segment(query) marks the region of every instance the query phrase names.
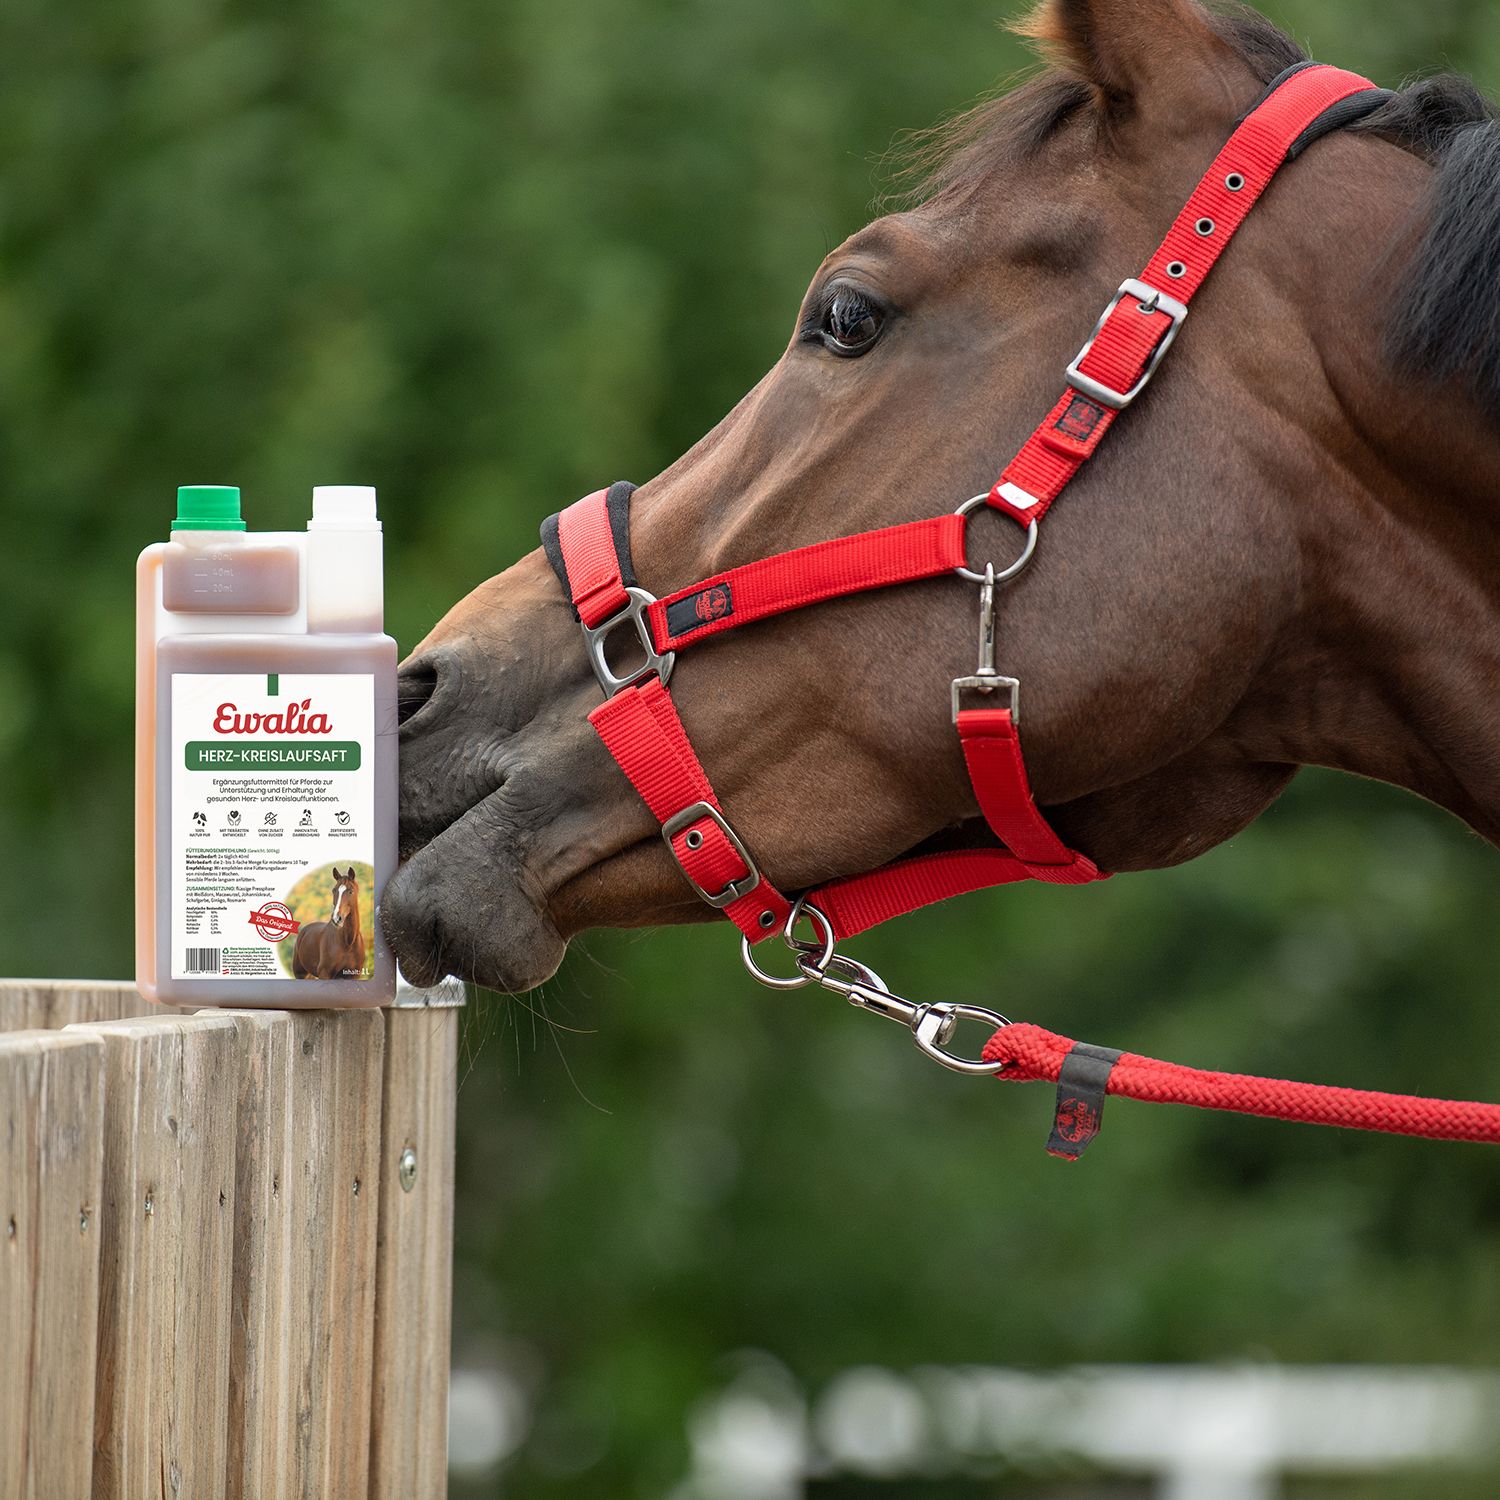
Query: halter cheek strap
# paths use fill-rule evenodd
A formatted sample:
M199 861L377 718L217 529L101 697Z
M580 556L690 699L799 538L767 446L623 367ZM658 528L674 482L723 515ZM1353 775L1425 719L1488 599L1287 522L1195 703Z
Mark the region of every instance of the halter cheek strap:
M989 494L989 503L1024 525L1040 519L1098 447L1120 413L1143 392L1180 331L1191 302L1235 234L1280 169L1320 137L1366 116L1393 96L1355 73L1309 62L1287 70L1273 81L1242 120L1200 181L1138 279L1124 281L1067 371L1066 391L1001 474Z

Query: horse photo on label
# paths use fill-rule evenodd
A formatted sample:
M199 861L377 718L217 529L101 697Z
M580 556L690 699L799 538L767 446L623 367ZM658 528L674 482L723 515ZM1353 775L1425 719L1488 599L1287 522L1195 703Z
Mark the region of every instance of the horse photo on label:
M319 866L305 873L288 892L284 901L296 925L280 940L278 951L281 964L296 979L366 979L372 973L373 869L368 864L352 861Z

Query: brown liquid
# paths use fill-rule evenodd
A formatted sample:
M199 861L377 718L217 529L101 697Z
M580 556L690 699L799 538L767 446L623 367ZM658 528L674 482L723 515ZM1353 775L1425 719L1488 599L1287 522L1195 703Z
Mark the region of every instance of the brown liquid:
M252 543L199 547L169 541L162 552L163 603L170 612L191 613L289 615L297 609L299 599L299 558L296 549L282 545L257 545Z

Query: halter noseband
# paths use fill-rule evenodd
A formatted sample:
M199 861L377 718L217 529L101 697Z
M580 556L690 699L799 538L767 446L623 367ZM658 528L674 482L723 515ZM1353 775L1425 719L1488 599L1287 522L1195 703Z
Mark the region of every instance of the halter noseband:
M631 556L628 513L633 486L620 482L586 497L543 523L542 543L582 626L589 657L606 699L588 716L604 744L661 825L664 840L693 892L737 924L752 974L777 988L817 983L909 1026L919 1046L957 1071L1066 1079L1077 1096L1059 1100L1059 1120L1087 1119L1090 1094L1130 1091L1112 1071L1121 1054L1067 1044L1049 1066L1045 1047L1028 1063L1016 1049L1029 1036L1052 1036L971 1006L913 1004L891 994L872 970L834 951L836 942L900 914L967 891L1029 879L1072 885L1107 878L1088 857L1064 844L1038 809L1028 783L1019 734L1019 681L995 669L994 593L1030 563L1044 515L1155 373L1179 333L1194 296L1277 171L1319 137L1367 115L1393 96L1356 73L1305 62L1278 75L1237 125L1139 277L1124 281L1067 371L1065 392L986 493L964 501L953 513L826 541L731 568L658 599L638 585ZM1002 847L922 854L828 884L790 901L767 880L720 805L668 691L677 655L727 630L848 594L954 573L980 584L980 656L976 672L951 683L952 714L979 809ZM1025 530L1022 553L1003 569L969 567L965 541L967 517L982 505L1008 516ZM785 979L766 974L753 959L750 946L779 932L796 956L798 974ZM965 1017L1001 1026L981 1059L957 1055L947 1046L954 1026ZM620 630L635 634L645 658L625 672L610 665L608 643ZM796 934L804 915L814 924L811 940ZM1500 1109L1487 1127L1500 1133Z

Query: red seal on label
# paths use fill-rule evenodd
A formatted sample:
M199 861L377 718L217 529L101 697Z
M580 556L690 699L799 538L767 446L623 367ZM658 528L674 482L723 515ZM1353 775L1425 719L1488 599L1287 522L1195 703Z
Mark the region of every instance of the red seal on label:
M265 902L261 908L252 912L249 919L258 934L267 941L274 942L297 932L301 924L292 916L288 907L280 902Z

